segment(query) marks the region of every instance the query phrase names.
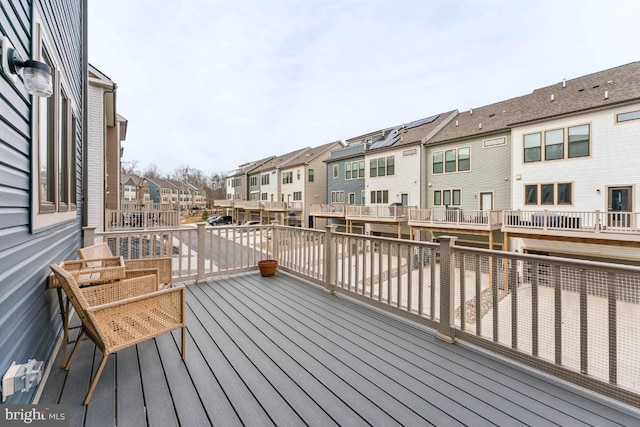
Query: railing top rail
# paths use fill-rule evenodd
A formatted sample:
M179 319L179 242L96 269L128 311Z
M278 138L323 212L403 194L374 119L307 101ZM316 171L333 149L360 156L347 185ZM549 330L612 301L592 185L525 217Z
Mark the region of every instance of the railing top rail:
M555 264L568 266L576 268L590 268L604 270L617 273L634 274L640 274L640 267L621 264L617 264L587 260L582 260L544 255L524 254L479 248L465 246L455 245L454 250L459 252L468 253L480 254L488 256L499 256L517 260L538 262L548 264Z
M396 243L406 245L431 247L436 248L440 246L438 243L418 241L414 240L402 239L387 237L367 235L355 234L343 232L336 232L331 233L336 236L351 237L349 238L356 239L383 242Z

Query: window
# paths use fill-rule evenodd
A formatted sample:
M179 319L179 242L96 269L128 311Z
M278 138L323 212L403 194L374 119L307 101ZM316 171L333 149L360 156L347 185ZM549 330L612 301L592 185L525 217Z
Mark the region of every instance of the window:
M622 113L616 115L617 122L622 122L640 119L640 111L634 111L632 112Z
M387 166L386 173L389 177L389 175L394 175L395 171L395 164L394 166L395 161L393 156L389 156L391 157L387 157Z
M333 179L338 178L339 174L339 169L338 165L333 165Z
M554 204L554 184L542 184L540 187L540 194L541 204L546 205L550 205Z
M589 125L583 125L579 126L571 127L568 130L568 141L569 145L568 150L568 157L571 158L589 156L589 136L590 132Z
M309 169L308 172L308 182L314 182L314 171L313 169Z
M483 147L485 148L489 148L499 146L506 145L506 139L505 137L501 137L499 138L489 139L483 141Z
M537 190L538 186L536 185L526 185L525 188L525 204L527 205L538 204L537 200Z
M284 172L282 177L283 179L283 184L293 183L293 172L289 171L291 172Z
M388 202L388 190L372 190L371 193L371 203L374 204L387 204Z
M389 156L387 157L370 160L370 177L382 176L389 175L394 175L395 173L394 156Z
M359 177L362 178L366 177L365 176L365 162L366 161L362 160L358 162Z
M385 160L384 158L380 158L379 160L378 158L378 176L385 176Z
M545 160L564 159L564 129L555 129L557 130L545 131Z
M250 179L250 186L257 186L258 184L258 177L256 176L251 176Z
M366 196L366 192L365 190L361 190L361 199L360 203L363 205L365 204Z
M547 183L543 184L531 184L525 185L525 205L565 205L572 204L572 183Z
M77 214L76 207L77 193L77 167L76 163L78 126L75 100L69 95L73 93L67 83L66 76L61 72L60 60L49 38L38 12L34 11L34 26L31 30L34 38L33 59L47 64L52 68L53 93L49 98L34 97L31 110L33 127L32 157L38 161L33 166L32 185L34 191L32 195L32 229L34 229L75 218Z
M470 170L470 149L471 148L467 147L466 148L462 148L458 149L458 171L466 171Z
M443 153L440 151L436 152L434 152L432 157L433 159L433 165L432 169L434 174L442 173L443 171Z
M355 204L355 193L349 193L348 196L348 204L352 204L351 205Z
M544 143L544 161L589 156L590 150L590 127L588 124L571 127L567 129L565 138L565 129L557 129L544 132L544 141L542 141L542 132L530 134L524 136L524 163L541 161L541 148ZM565 141L569 142L565 147Z
M297 172L297 180L300 180L301 176L300 169L298 169Z
M533 133L535 134L524 135L524 162L536 162L541 160L541 133Z
M451 204L451 190L443 190L443 202L445 206L447 206Z
M262 174L261 177L261 184L264 185L269 185L269 179L270 181L269 174Z
M461 203L461 190L457 189L458 190L452 190L452 205L454 205L459 206Z
M300 191L295 191L297 192L293 192L293 199L294 201L298 201L302 200L302 192Z
M435 206L439 206L442 205L442 193L440 190L436 190L435 192L434 190L434 204Z
M572 196L571 198L572 190L572 183L558 183L557 186L558 204L572 204Z
M417 153L417 149L412 149L408 150L404 150L403 152L403 156L407 156L414 155Z
M331 203L343 203L344 201L344 191L332 191L331 194Z
M346 163L345 166L345 179L348 180L352 178L352 170L351 172L352 163Z
M262 194L261 192L261 197L260 199L264 201L268 200L268 193L264 192Z
M455 172L456 170L456 150L447 150L445 153L445 172L449 173L451 172Z

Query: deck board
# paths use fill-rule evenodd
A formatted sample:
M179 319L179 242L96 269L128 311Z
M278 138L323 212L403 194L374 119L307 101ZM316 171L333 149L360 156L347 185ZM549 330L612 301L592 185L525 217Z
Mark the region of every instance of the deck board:
M111 355L91 402L86 409L82 404L91 376L102 356L90 341L83 342L70 371L66 373L56 363L45 387L39 403L62 403L69 407L71 425L165 426L182 425L455 425L640 425L640 419L560 384L555 379L537 375L467 346L446 343L435 338L435 331L392 316L340 295L329 295L321 288L291 275L280 273L269 279L250 273L215 278L201 284L187 283L187 340L186 361L180 358L180 330Z

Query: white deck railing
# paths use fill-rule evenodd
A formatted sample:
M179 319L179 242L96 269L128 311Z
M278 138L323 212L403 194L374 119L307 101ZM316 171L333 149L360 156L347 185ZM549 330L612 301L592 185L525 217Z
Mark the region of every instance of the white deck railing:
M504 210L503 215L503 231L519 231L532 230L578 232L588 234L640 234L640 214L629 212L574 211L554 211L544 210L540 211L520 210Z
M334 204L311 204L309 214L312 215L339 217L344 218L346 211L346 205L343 203L336 203Z
M502 211L465 210L459 209L441 209L411 209L409 212L409 224L413 226L430 227L464 228L471 229L485 229L489 230L498 229L502 226Z
M178 227L180 223L180 212L173 210L113 210L105 209L106 230L134 229Z
M416 207L404 206L372 205L347 205L345 217L348 219L375 220L390 222L407 222L409 217L409 211Z
M340 233L332 226L319 230L271 225L250 227L226 226L210 227L202 222L195 227L98 233L85 229L85 245L107 240L113 253L128 258L172 256L174 281L203 280L211 276L256 270L257 260L276 258L280 269L322 285L329 293L341 293L436 329L439 337L449 341L461 339L636 406L640 406L640 358L636 356L640 337L640 267L472 248L455 245L455 237L440 236L440 244Z

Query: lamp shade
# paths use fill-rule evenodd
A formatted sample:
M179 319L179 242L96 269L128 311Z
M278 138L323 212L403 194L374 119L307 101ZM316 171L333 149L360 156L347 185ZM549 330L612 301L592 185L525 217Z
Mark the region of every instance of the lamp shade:
M51 72L35 67L30 67L27 65L23 70L24 85L27 92L33 95L43 97L48 97L52 95L53 91L52 77Z

